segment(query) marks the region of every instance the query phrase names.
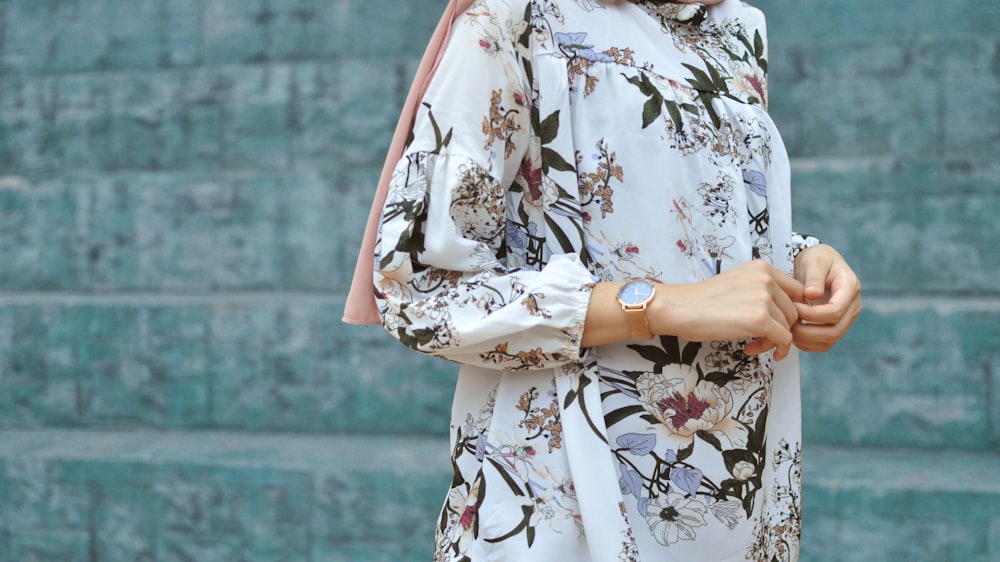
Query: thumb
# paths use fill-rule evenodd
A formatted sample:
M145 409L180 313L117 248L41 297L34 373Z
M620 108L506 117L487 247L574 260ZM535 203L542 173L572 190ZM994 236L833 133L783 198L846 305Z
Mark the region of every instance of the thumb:
M827 278L830 271L831 263L827 260L812 260L804 264L803 273L804 297L808 300L818 300L823 298L826 293Z

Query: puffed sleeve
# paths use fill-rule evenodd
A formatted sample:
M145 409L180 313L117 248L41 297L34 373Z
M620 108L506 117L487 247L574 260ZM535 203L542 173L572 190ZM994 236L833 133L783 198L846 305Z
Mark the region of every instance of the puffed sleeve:
M516 181L524 183L525 165L539 149L531 115L532 94L526 13L508 13L505 2L484 2L457 19L447 50L428 90L414 126L413 139L394 171L382 216L375 258L376 298L385 329L410 348L462 363L511 370L548 368L579 360L581 339L593 278L574 253L559 253L548 258L544 264L528 265L508 257L507 231L519 192L510 188Z
M763 108L767 109L768 83L767 77L769 66L769 52L766 19L763 13L759 9L745 4L742 8L741 18L747 30L747 46L753 53L756 60L756 69L764 79L759 82L762 88ZM808 248L821 243L819 239L813 236L793 231L788 244L789 252L788 257L790 262L794 262L799 253Z

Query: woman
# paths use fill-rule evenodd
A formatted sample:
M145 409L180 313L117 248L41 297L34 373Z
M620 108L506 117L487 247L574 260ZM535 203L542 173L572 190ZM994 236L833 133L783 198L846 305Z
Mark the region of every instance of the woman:
M452 4L438 33L451 33L426 90L418 84L411 138L402 153L391 154L384 204L376 201L377 224L361 257L359 279L344 319L361 322L379 317L388 331L412 349L461 363L450 428L454 477L437 527L435 560L711 561L796 560L801 516L801 462L797 349L823 352L842 337L860 310L860 288L854 273L835 250L791 231L789 162L766 108L766 38L762 13L736 0L657 2L646 0L484 0Z

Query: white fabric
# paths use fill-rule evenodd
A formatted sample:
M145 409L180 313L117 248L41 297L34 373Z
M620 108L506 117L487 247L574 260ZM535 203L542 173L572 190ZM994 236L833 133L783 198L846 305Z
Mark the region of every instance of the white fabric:
M435 560L504 560L785 561L797 559L801 510L799 381L796 355L776 364L770 356L746 357L740 341L693 344L670 337L580 350L580 340L593 281L643 277L666 283L696 282L752 259L763 259L790 273L795 252L814 241L792 234L789 161L766 108L766 36L760 11L731 0L708 9L700 6L581 0L481 0L459 18L414 127L414 136L391 181L375 256L378 304L386 330L414 349L461 363L451 425L455 477L438 525Z

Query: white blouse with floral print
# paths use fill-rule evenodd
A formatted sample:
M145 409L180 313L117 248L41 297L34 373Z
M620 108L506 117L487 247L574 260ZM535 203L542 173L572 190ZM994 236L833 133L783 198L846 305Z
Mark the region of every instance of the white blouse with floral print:
M453 409L451 440L454 478L437 526L435 561L790 561L798 557L801 504L799 380L796 355L776 364L769 355L746 356L741 341L696 343L668 337L582 349L580 341L593 282L645 278L665 283L697 282L755 258L790 272L795 253L816 241L791 232L789 159L766 109L767 50L763 14L738 0L727 0L713 7L633 0L481 0L460 17L415 123L412 140L396 168L382 217L374 280L384 327L408 347L462 364Z

